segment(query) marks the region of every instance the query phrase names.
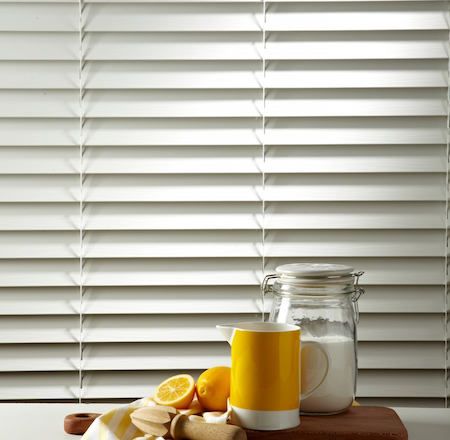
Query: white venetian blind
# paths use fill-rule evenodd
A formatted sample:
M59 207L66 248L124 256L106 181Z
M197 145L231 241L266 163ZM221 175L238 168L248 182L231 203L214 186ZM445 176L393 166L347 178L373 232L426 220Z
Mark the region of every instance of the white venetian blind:
M0 400L128 400L149 395L160 381L181 370L195 376L208 367L229 364L229 348L215 329L217 323L261 319L259 287L263 274L272 273L279 264L301 261L343 262L366 272L361 281L367 292L360 301L358 401L371 404L437 406L448 405L447 258L447 169L448 3L436 1L314 2L283 1L99 1L0 2L0 316Z

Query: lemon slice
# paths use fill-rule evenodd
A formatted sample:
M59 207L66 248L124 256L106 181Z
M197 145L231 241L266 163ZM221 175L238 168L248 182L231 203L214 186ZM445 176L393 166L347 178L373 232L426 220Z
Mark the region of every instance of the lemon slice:
M167 379L158 385L154 392L153 399L157 404L162 405L171 406L179 409L184 408L188 408L192 401L195 393L195 382L192 376L185 374L181 374L179 375L173 376Z

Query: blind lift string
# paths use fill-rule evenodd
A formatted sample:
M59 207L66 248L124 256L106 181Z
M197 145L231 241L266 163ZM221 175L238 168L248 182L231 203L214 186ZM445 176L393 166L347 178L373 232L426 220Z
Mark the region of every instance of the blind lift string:
M265 115L266 93L265 83L266 71L266 56L265 52L266 48L266 0L263 0L263 16L262 37L263 41L262 60L263 79L262 82L262 104L263 109L262 114L262 131L263 135L262 140L262 281L265 277L265 267L266 263L265 258L265 237L266 233L265 228L266 192L265 194L266 187L265 162L266 150L265 139L266 119ZM265 319L265 307L264 294L261 295L261 311L262 323Z
M450 59L449 57L447 67L447 108L446 131L447 154L446 169L445 213L446 211L445 220L445 234L446 240L445 244L444 267L445 286L444 299L444 326L445 324L444 333L445 333L444 340L445 363L444 367L445 371L445 386L444 407L449 408L450 382L449 363L450 359L449 348L450 329L449 314L450 301L449 294L449 277L448 256L450 248L449 245L449 203L450 191L449 172L450 150ZM450 2L447 2L447 23L450 23ZM450 27L449 29L447 50L448 48L448 55L450 52Z
M83 334L83 267L84 263L83 256L84 249L83 248L83 190L84 168L83 154L84 150L83 139L83 124L84 120L83 113L83 78L82 74L83 70L83 0L79 0L79 137L79 164L80 168L79 177L79 196L80 200L79 207L79 242L80 246L79 267L79 373L78 396L78 403L81 403L82 399L83 371L83 344L82 340Z

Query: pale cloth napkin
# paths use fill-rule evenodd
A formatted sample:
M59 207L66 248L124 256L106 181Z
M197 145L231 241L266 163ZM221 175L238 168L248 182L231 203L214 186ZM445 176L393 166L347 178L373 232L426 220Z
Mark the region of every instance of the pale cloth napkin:
M144 398L122 405L107 412L96 418L80 440L165 440L161 437L156 437L142 432L132 424L130 415L134 411L142 407L152 406L157 404L150 398ZM217 412L211 413L205 412L197 400L195 398L189 407L190 408L179 410L179 412L188 416L193 421L211 423L226 423L230 412L222 413ZM203 413L203 417L197 415Z

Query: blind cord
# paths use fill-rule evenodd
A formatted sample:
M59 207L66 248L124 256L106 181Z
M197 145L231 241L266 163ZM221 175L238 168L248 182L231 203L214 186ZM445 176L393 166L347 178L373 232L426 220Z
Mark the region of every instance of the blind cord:
M262 140L262 281L265 277L265 268L266 264L265 257L265 234L266 236L265 225L266 198L265 189L266 191L265 158L266 154L265 137L266 120L265 113L266 87L265 89L266 63L265 51L266 47L266 0L263 0L263 23L262 36L263 40L262 61L263 78L262 85L262 105L263 109L262 116L262 131L263 135ZM265 308L264 293L262 293L262 300L261 304L262 310L261 314L263 323L265 319Z
M448 61L447 82L447 139L446 183L446 201L445 205L446 213L446 222L445 229L446 233L445 252L445 305L444 316L445 328L444 330L445 334L444 338L445 360L444 371L445 369L445 395L444 397L446 409L450 406L449 398L450 390L450 380L449 365L450 361L449 354L449 343L450 333L449 310L450 305L449 290L449 279L448 256L450 248L449 245L449 203L450 191L449 172L450 150L450 132L449 134L450 126L450 57ZM450 23L450 2L447 2L447 23ZM448 42L448 53L450 53L450 29L449 27Z
M83 0L79 0L79 133L80 137L79 142L80 147L79 154L79 164L80 168L79 177L79 196L80 200L79 207L79 220L80 224L79 229L79 242L80 246L79 267L79 351L79 373L78 396L78 402L81 403L82 399L83 371L83 344L82 340L83 334L83 253L83 169L84 162L83 164L83 75L82 77L83 68Z

